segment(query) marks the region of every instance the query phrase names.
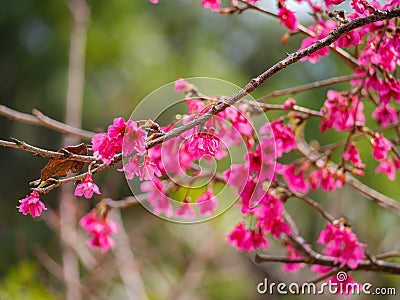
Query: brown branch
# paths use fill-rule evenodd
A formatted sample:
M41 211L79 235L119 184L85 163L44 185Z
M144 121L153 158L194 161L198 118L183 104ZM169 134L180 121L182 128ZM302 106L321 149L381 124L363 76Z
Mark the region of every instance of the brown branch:
M114 200L110 198L101 199L103 200L99 203L102 203L105 205L109 208L116 208L120 209L139 204L140 202L145 200L147 198L147 194L141 194L139 195L138 195L126 197L120 200Z
M303 238L299 236L287 235L288 238L293 246L299 253L303 258L302 262L311 265L320 265L324 266L337 267L337 264L335 262L335 258L317 253L307 244ZM340 269L344 271L349 271L360 270L376 272L389 274L400 275L400 264L396 264L387 262L381 260L377 260L376 263L373 263L369 260L364 260L358 263L357 269L351 269L346 266ZM255 262L259 263L266 262L271 262L273 257L269 255L264 255L256 253L255 258ZM281 259L277 262L282 262ZM280 259L281 257L276 257Z
M261 102L265 102L269 100L280 96L287 95L291 95L299 93L304 91L321 87L348 81L355 79L356 79L364 77L360 75L348 75L344 76L334 77L331 78L306 84L294 87L284 89L275 91L267 95L256 100L256 101Z
M219 104L215 106L208 112L196 117L185 125L172 129L164 135L153 140L147 143L147 149L151 148L165 141L179 136L183 133L205 122L221 111L234 104L259 87L275 74L281 71L287 67L297 62L302 58L308 56L338 40L341 36L352 30L375 22L393 18L400 16L400 9L392 9L394 10L377 11L373 14L366 17L357 18L335 29L326 37L317 41L312 45L304 49L299 50L291 54L271 67L259 76L253 79L242 89Z
M96 159L92 156L79 155L68 152L56 152L49 150L44 149L33 146L25 142L12 138L12 141L8 141L0 140L0 146L11 148L14 148L22 150L33 153L42 157L49 158L57 158L77 161L88 162L96 161Z
M35 109L32 112L33 115L22 113L0 104L0 115L5 117L10 120L33 125L45 127L56 131L64 134L76 136L86 140L90 140L95 133L90 131L88 131L68 125L50 118L39 111Z
M390 211L391 211L399 217L400 217L400 205L398 201L380 193L364 184L356 179L352 175L346 174L345 178L345 182L351 186L369 199L373 200L375 202L380 206ZM303 136L299 135L296 135L296 141L299 151L309 160L314 163L321 159L324 155L317 151L311 148L305 140ZM330 161L330 165L335 169L337 168L336 164Z
M347 63L350 67L354 68L359 67L359 62L354 57L344 50L336 47L333 45L328 46ZM241 3L246 5L246 9L251 9L255 10L259 12L275 18L279 18L279 16L278 15L263 9L257 6L247 2L243 0L239 0ZM298 26L298 32L300 32L312 37L315 37L315 33L304 26L300 24ZM240 12L244 11L245 9L241 9Z
M63 179L53 179L51 184L43 188L38 188L37 190L42 194L46 194L48 193L52 190L68 182L75 182L80 181L84 179L88 173L89 172L86 172L75 176ZM118 154L114 156L114 160L108 165L103 163L97 166L91 170L91 173L94 174L104 170L116 164L122 160L122 154Z
M304 113L308 115L319 117L322 117L322 113L319 112L308 108L296 105L295 104L292 108L288 109L285 108L284 105L276 104L270 104L260 103L255 101L249 100L241 100L242 103L245 103L253 107L257 110L261 112L265 112L271 110L275 110L294 111Z

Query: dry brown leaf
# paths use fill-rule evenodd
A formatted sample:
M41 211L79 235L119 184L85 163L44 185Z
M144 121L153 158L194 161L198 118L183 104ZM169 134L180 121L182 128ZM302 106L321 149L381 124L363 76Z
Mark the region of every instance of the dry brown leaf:
M79 172L84 166L84 162L77 161L66 158L51 158L47 164L41 171L41 180L44 181L52 177L66 177L69 170L73 173ZM83 143L75 146L70 146L63 148L59 149L59 153L69 152L74 154L83 155L87 155L88 151L85 145Z

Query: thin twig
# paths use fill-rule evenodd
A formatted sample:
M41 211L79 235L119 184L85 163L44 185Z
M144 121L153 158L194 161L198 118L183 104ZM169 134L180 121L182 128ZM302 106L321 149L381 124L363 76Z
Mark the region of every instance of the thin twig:
M49 158L56 158L70 160L85 162L90 162L98 160L92 156L81 155L75 154L68 152L56 152L33 146L25 142L12 138L12 141L8 141L0 140L0 146L19 149L29 152L33 153L42 157Z
M93 132L74 127L50 118L34 108L33 115L23 113L12 109L4 105L0 105L0 115L5 117L11 120L19 122L48 128L64 134L77 136L85 140L90 140L95 133Z
M364 76L358 75L345 75L347 76L342 76L329 78L327 79L314 82L298 86L284 89L275 91L267 95L256 100L256 101L261 102L266 102L271 99L281 96L286 95L291 95L295 94L312 89L339 83L361 78Z

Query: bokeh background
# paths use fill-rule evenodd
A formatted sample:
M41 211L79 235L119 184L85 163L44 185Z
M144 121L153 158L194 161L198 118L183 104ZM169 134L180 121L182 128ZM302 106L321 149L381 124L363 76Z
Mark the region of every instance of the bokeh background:
M302 36L294 36L283 46L280 41L285 31L277 25L277 21L255 12L247 12L236 16L220 15L201 8L200 1L188 0L161 1L157 6L145 1L120 0L116 1L87 1L91 11L87 34L82 125L87 130L104 130L116 116L128 118L137 103L155 89L180 77L213 77L220 78L241 86L292 51L298 49ZM153 216L139 205L122 211L129 247L135 263L129 267L141 274L145 289L150 299L261 299L266 297L257 294L256 285L267 277L269 281L300 282L316 276L306 268L298 274L284 274L279 264L254 265L252 255L239 253L225 242L225 235L241 217L235 208L210 222L194 225L182 225L170 223ZM68 67L68 54L73 23L67 2L20 0L3 2L0 12L0 103L19 111L29 113L35 108L57 120L64 120ZM38 178L46 160L18 150L0 148L0 299L65 299L66 293L61 274L62 253L58 228L47 218L37 220L21 215L14 206L29 192L29 182ZM315 192L311 195L336 216L343 216L348 219L362 242L368 243L371 254L400 249L398 219L350 189L345 188L334 193ZM85 287L83 295L86 299L128 299L129 290L118 267L118 252L103 254L90 252L98 267L92 270L80 261L80 283ZM283 71L254 93L255 98L276 90L327 78L351 73L351 69L332 54L315 65L300 63ZM51 130L14 122L0 117L0 139L15 137L31 144L54 150L62 147L62 135ZM326 224L317 213L293 198L286 207L297 222L305 238L312 243ZM367 141L361 141L362 158L369 167L362 181L393 198L399 199L399 175L395 182L388 181L386 177L373 173L377 163L370 157L371 151ZM120 199L131 194L122 174L112 169L96 176L96 181L102 188L103 196ZM307 107L319 110L330 86L296 95L297 102ZM356 273L353 277L362 282L369 282L382 287L399 287L398 277L371 273ZM343 138L341 134L330 132L322 135L318 129L318 120L310 120L306 129L306 138L324 144ZM55 191L42 198L56 217L59 213L60 191ZM78 199L77 218L95 204L95 200ZM283 254L282 248L271 238L268 253ZM306 13L299 13L304 24L312 22ZM333 87L344 90L349 87L346 83ZM291 296L292 299L310 299L310 296ZM268 113L271 120L280 114ZM294 153L287 157L287 162L296 157ZM280 104L286 98L280 98L273 101ZM270 299L278 299L279 295L269 295ZM366 111L370 113L373 109L366 104Z

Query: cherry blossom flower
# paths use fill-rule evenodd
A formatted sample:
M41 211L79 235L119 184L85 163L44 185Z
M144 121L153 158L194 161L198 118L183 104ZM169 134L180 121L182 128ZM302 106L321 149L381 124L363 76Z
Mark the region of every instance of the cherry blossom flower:
M211 215L215 210L218 206L218 201L214 194L209 190L208 190L198 198L196 202L198 206L199 210L199 213L203 215Z
M175 211L175 216L181 217L187 220L193 220L195 217L195 212L188 201L185 200L180 207L178 207Z
M174 86L174 90L177 92L187 91L191 90L192 86L191 84L182 78L179 78L175 81Z
M304 176L304 172L305 171L301 170L296 171L297 166L295 164L291 165L280 165L279 170L283 173L281 173L290 190L295 191L301 192L301 193L305 194L308 192L309 186L307 181L305 180Z
M293 12L285 7L281 7L278 12L278 15L280 20L280 24L285 26L291 31L297 29L298 25L297 19L296 18Z
M395 162L388 158L386 159L381 160L379 165L374 172L379 173L387 174L388 178L392 181L394 181L396 177L396 173Z
M341 224L337 225L329 223L323 231L322 230L317 241L321 244L326 245L325 249L322 251L326 254L335 258L335 264L340 263L339 267L341 268L346 265L352 269L356 269L359 263L362 262L365 255L363 248L366 246L358 241L356 235L347 227Z
M253 230L246 229L242 223L238 223L232 231L227 237L227 241L239 250L245 251L249 251L253 249L257 249L262 247L266 249L268 246L268 241L264 235L261 231Z
M150 180L154 175L159 176L161 176L162 175L160 171L154 162L152 162L151 158L149 155L145 155L144 157L144 161L141 169L140 176L140 180Z
M289 98L284 102L283 107L284 109L289 110L293 108L296 104L296 100L292 98Z
M264 233L270 233L278 239L282 233L290 234L291 230L289 226L285 223L283 216L284 208L282 203L280 199L271 195L272 190L270 190L268 194L264 194L259 202L257 207L252 210L253 214L257 220L257 228L262 229Z
M332 5L337 5L343 2L344 1L346 0L325 0L325 4L328 8Z
M310 46L316 42L316 41L321 39L327 36L331 31L337 27L336 23L331 20L324 21L320 20L318 24L314 24L308 27L309 30L315 33L315 37L308 37L303 40L300 49L304 49ZM314 64L318 62L321 57L327 56L330 52L329 47L325 47L300 60L304 61L308 60L309 62Z
M360 44L361 38L361 37L358 31L354 30L351 31L341 36L334 44L336 46L342 48L349 48L351 45L356 46Z
M188 109L188 113L191 114L197 114L204 110L204 106L205 106L203 101L195 99L185 99L186 104L187 102Z
M102 159L105 164L110 164L112 161L117 150L112 140L108 135L108 134L103 133L99 133L99 134L94 135L91 141L92 143L92 148L93 154L96 159Z
M123 118L115 118L113 124L108 127L108 133L100 133L93 136L92 141L92 150L96 159L102 159L105 164L109 164L112 162L115 155L123 150L124 155L129 155L135 150L141 154L145 152L147 134L137 123L130 120L125 122Z
M323 190L328 191L332 191L336 189L336 188L340 188L343 187L344 182L344 178L339 177L334 173L330 171L325 167L318 170L314 171L309 174L309 181L311 185L312 188L315 189L319 187Z
M275 154L276 158L281 157L283 153L289 152L297 147L295 137L293 132L290 127L285 126L282 120L278 120L271 123L267 123L260 128L260 133L264 135L266 133L271 134L271 130L275 141Z
M159 0L150 0L151 3L155 4L159 3Z
M135 155L129 158L128 163L124 164L123 168L118 169L118 171L124 171L125 173L125 177L129 180L133 179L135 175L140 176L141 176L141 167L140 156L139 154L135 154Z
M25 215L30 214L34 218L39 217L41 214L43 210L47 210L47 209L42 201L41 203L40 198L39 200L40 195L39 191L35 190L33 190L31 194L26 196L24 199L18 200L21 204L17 207L21 213Z
M221 0L203 0L201 4L204 8L209 9L211 9L213 11L217 11L219 9L221 2Z
M208 154L214 157L219 148L219 139L214 135L209 133L203 132L200 133L196 133L192 135L189 141L189 150L194 154L192 155L197 155L197 157L201 157Z
M372 115L373 118L378 121L378 123L385 126L391 123L394 124L398 121L398 116L396 110L389 105L382 105L384 106L380 106L375 109Z
M365 168L365 164L362 163L359 152L354 143L350 143L350 144L347 148L342 154L343 159L347 160L353 163L354 166L358 168L363 169Z
M379 133L375 134L372 141L371 140L371 144L373 148L372 156L377 160L379 160L386 159L387 155L387 154L392 148L391 142L387 140L383 135L384 134L377 134Z
M79 223L82 228L88 233L93 236L87 242L90 247L96 248L100 249L103 253L107 252L110 248L114 247L114 242L110 236L112 234L119 233L119 225L103 216L100 216L95 208L82 218Z
M346 276L344 280L338 276L341 274L339 272L338 274L332 277L331 277L330 281L332 285L333 286L337 286L338 288L336 294L345 296L347 298L353 295L351 291L357 291L356 285L357 287L358 285L358 290L361 290L362 286L361 284L354 281L352 277L348 274L346 274Z
M365 117L363 111L363 104L356 95L348 96L333 90L329 90L327 94L327 99L321 109L322 116L321 124L320 128L322 132L329 128L334 128L338 131L342 131L352 129L355 123L362 126L365 122Z
M135 149L139 154L143 155L145 153L146 149L146 140L147 134L141 127L137 122L130 122L127 124L123 143L124 141L123 148L123 152L125 156L131 154Z
M162 181L159 180L154 176L151 181L146 181L142 183L140 187L142 191L148 193L148 200L153 209L154 213L158 215L163 213L167 217L173 216L174 212L173 208L170 202L166 193L166 189Z
M303 263L287 263L282 265L282 267L285 272L297 272L303 267L307 264ZM301 259L302 257L290 243L286 243L285 248L286 246L287 256L290 259Z
M93 182L91 173L88 173L84 181L76 186L74 194L76 196L83 196L88 199L92 198L93 194L93 193L100 194L102 194L101 193L98 186Z

